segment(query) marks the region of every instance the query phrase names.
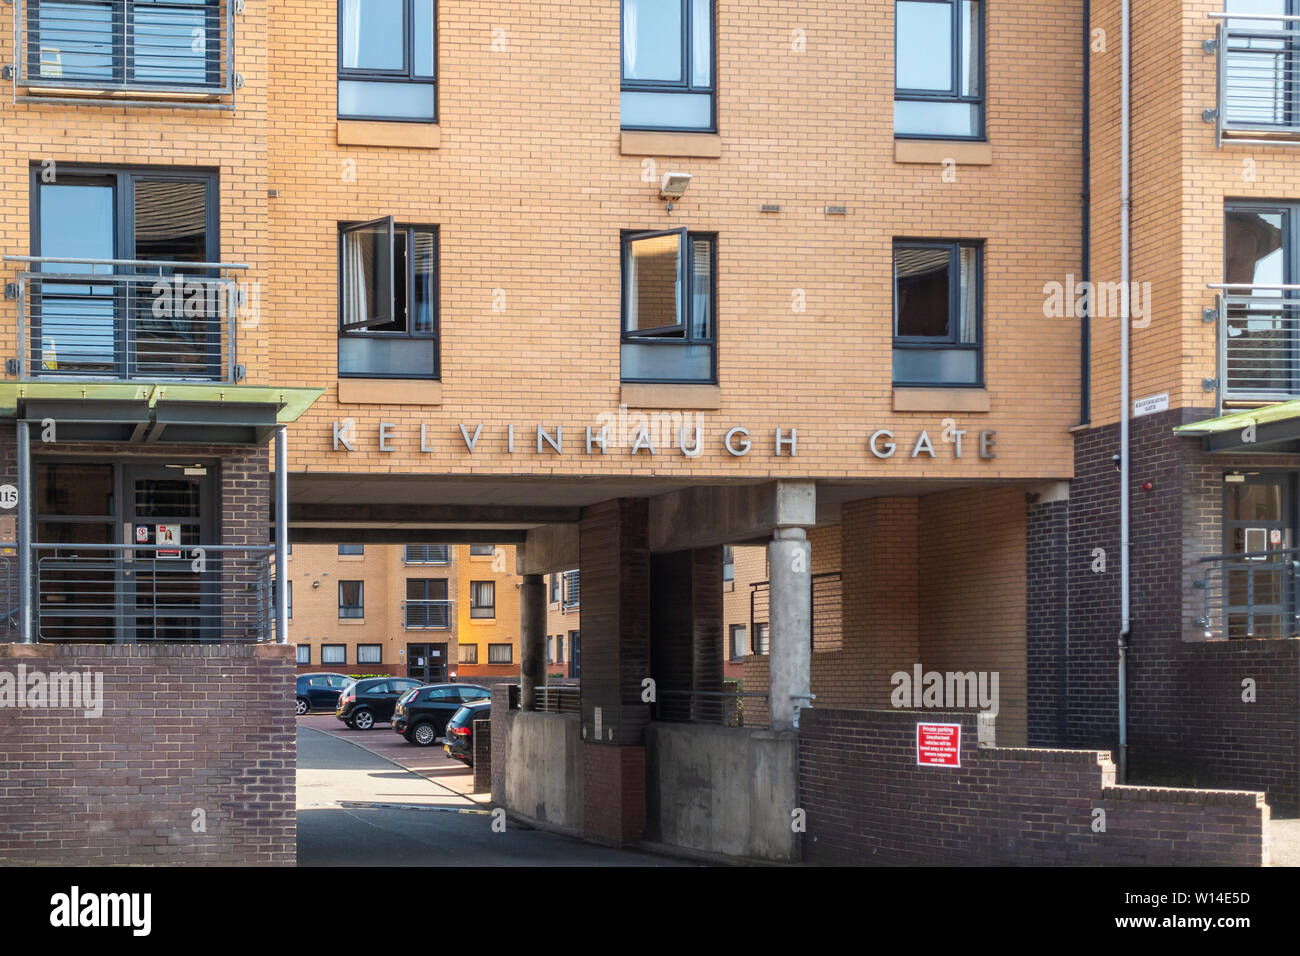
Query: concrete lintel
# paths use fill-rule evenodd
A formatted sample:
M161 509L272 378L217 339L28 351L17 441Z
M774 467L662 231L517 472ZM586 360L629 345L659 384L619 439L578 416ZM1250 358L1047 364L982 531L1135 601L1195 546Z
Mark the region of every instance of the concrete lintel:
M1027 490L1028 494L1036 496L1035 503L1042 504L1070 500L1070 481L1052 481L1031 485Z
M518 550L518 574L547 574L567 571L579 568L579 524L546 525L528 530L524 546Z
M816 524L816 488L813 480L776 480L758 485L716 485L694 486L650 499L649 536L651 552L665 552L728 544L770 536L779 528L810 527Z

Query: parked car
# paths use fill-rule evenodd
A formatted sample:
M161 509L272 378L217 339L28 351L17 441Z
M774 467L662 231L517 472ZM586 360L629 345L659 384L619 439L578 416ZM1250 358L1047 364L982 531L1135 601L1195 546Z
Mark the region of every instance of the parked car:
M364 678L355 682L340 695L335 716L351 729L370 730L377 722L387 722L391 720L399 698L409 691L423 685L419 679L395 677Z
M472 768L473 764L473 721L489 719L491 702L485 700L466 704L455 713L447 724L444 748L448 755L465 763Z
M467 702L488 700L491 692L482 686L456 683L428 685L407 693L399 700L393 718L392 729L403 736L411 743L421 746L430 746L443 736L448 722Z
M336 708L340 694L353 680L346 675L335 673L298 674L296 685L296 714L301 715L313 710Z

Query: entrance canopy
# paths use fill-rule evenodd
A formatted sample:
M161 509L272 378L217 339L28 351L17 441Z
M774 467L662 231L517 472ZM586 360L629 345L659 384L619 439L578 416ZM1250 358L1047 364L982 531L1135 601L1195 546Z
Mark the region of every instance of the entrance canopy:
M1212 453L1300 453L1300 399L1263 407L1243 410L1215 418L1187 424L1174 428L1175 434L1185 437L1201 437L1204 451Z

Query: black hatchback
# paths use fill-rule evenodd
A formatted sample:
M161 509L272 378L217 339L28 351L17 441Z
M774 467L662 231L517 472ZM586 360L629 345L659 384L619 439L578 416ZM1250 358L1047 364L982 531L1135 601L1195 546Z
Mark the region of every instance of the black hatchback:
M406 738L408 742L421 746L430 746L444 735L448 722L465 703L472 701L485 701L490 699L490 691L482 686L456 683L429 685L408 693L398 702L392 723L392 729Z
M332 673L312 673L298 675L296 685L296 714L301 715L313 710L324 710L336 708L339 695L353 679L344 674Z
M358 679L340 695L335 716L351 729L370 730L375 723L391 721L399 698L409 691L423 685L419 679L394 677Z
M485 700L467 704L455 713L447 725L444 750L448 755L465 763L472 768L473 764L473 725L476 720L490 720L491 700Z

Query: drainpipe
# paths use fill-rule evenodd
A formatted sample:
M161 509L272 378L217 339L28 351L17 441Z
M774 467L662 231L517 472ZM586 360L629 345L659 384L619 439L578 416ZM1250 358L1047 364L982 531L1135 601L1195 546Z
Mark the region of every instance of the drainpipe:
M36 644L36 636L33 625L33 570L31 506L33 501L31 475L29 423L21 417L17 423L17 475L18 485L17 528L16 539L19 588L19 615L18 619L19 641L25 644Z
M1131 119L1130 100L1131 78L1131 15L1130 0L1122 0L1121 119L1121 276L1121 363L1120 456L1121 612L1122 621L1118 642L1118 683L1119 783L1127 782L1128 735L1126 674L1128 643L1131 631L1130 576L1130 341L1131 334L1130 261L1131 186Z
M288 582L290 578L288 570L288 510L286 425L279 425L276 430L275 441L275 573L277 582L275 606L275 618L276 644L288 644Z
M1081 247L1080 278L1083 283L1090 282L1091 262L1090 246L1091 238L1091 135L1090 123L1091 0L1084 0L1083 8L1082 134L1081 179ZM1080 315L1080 425L1088 424L1091 418L1090 405L1091 295L1087 307ZM1069 290L1068 294L1073 295L1075 290Z

